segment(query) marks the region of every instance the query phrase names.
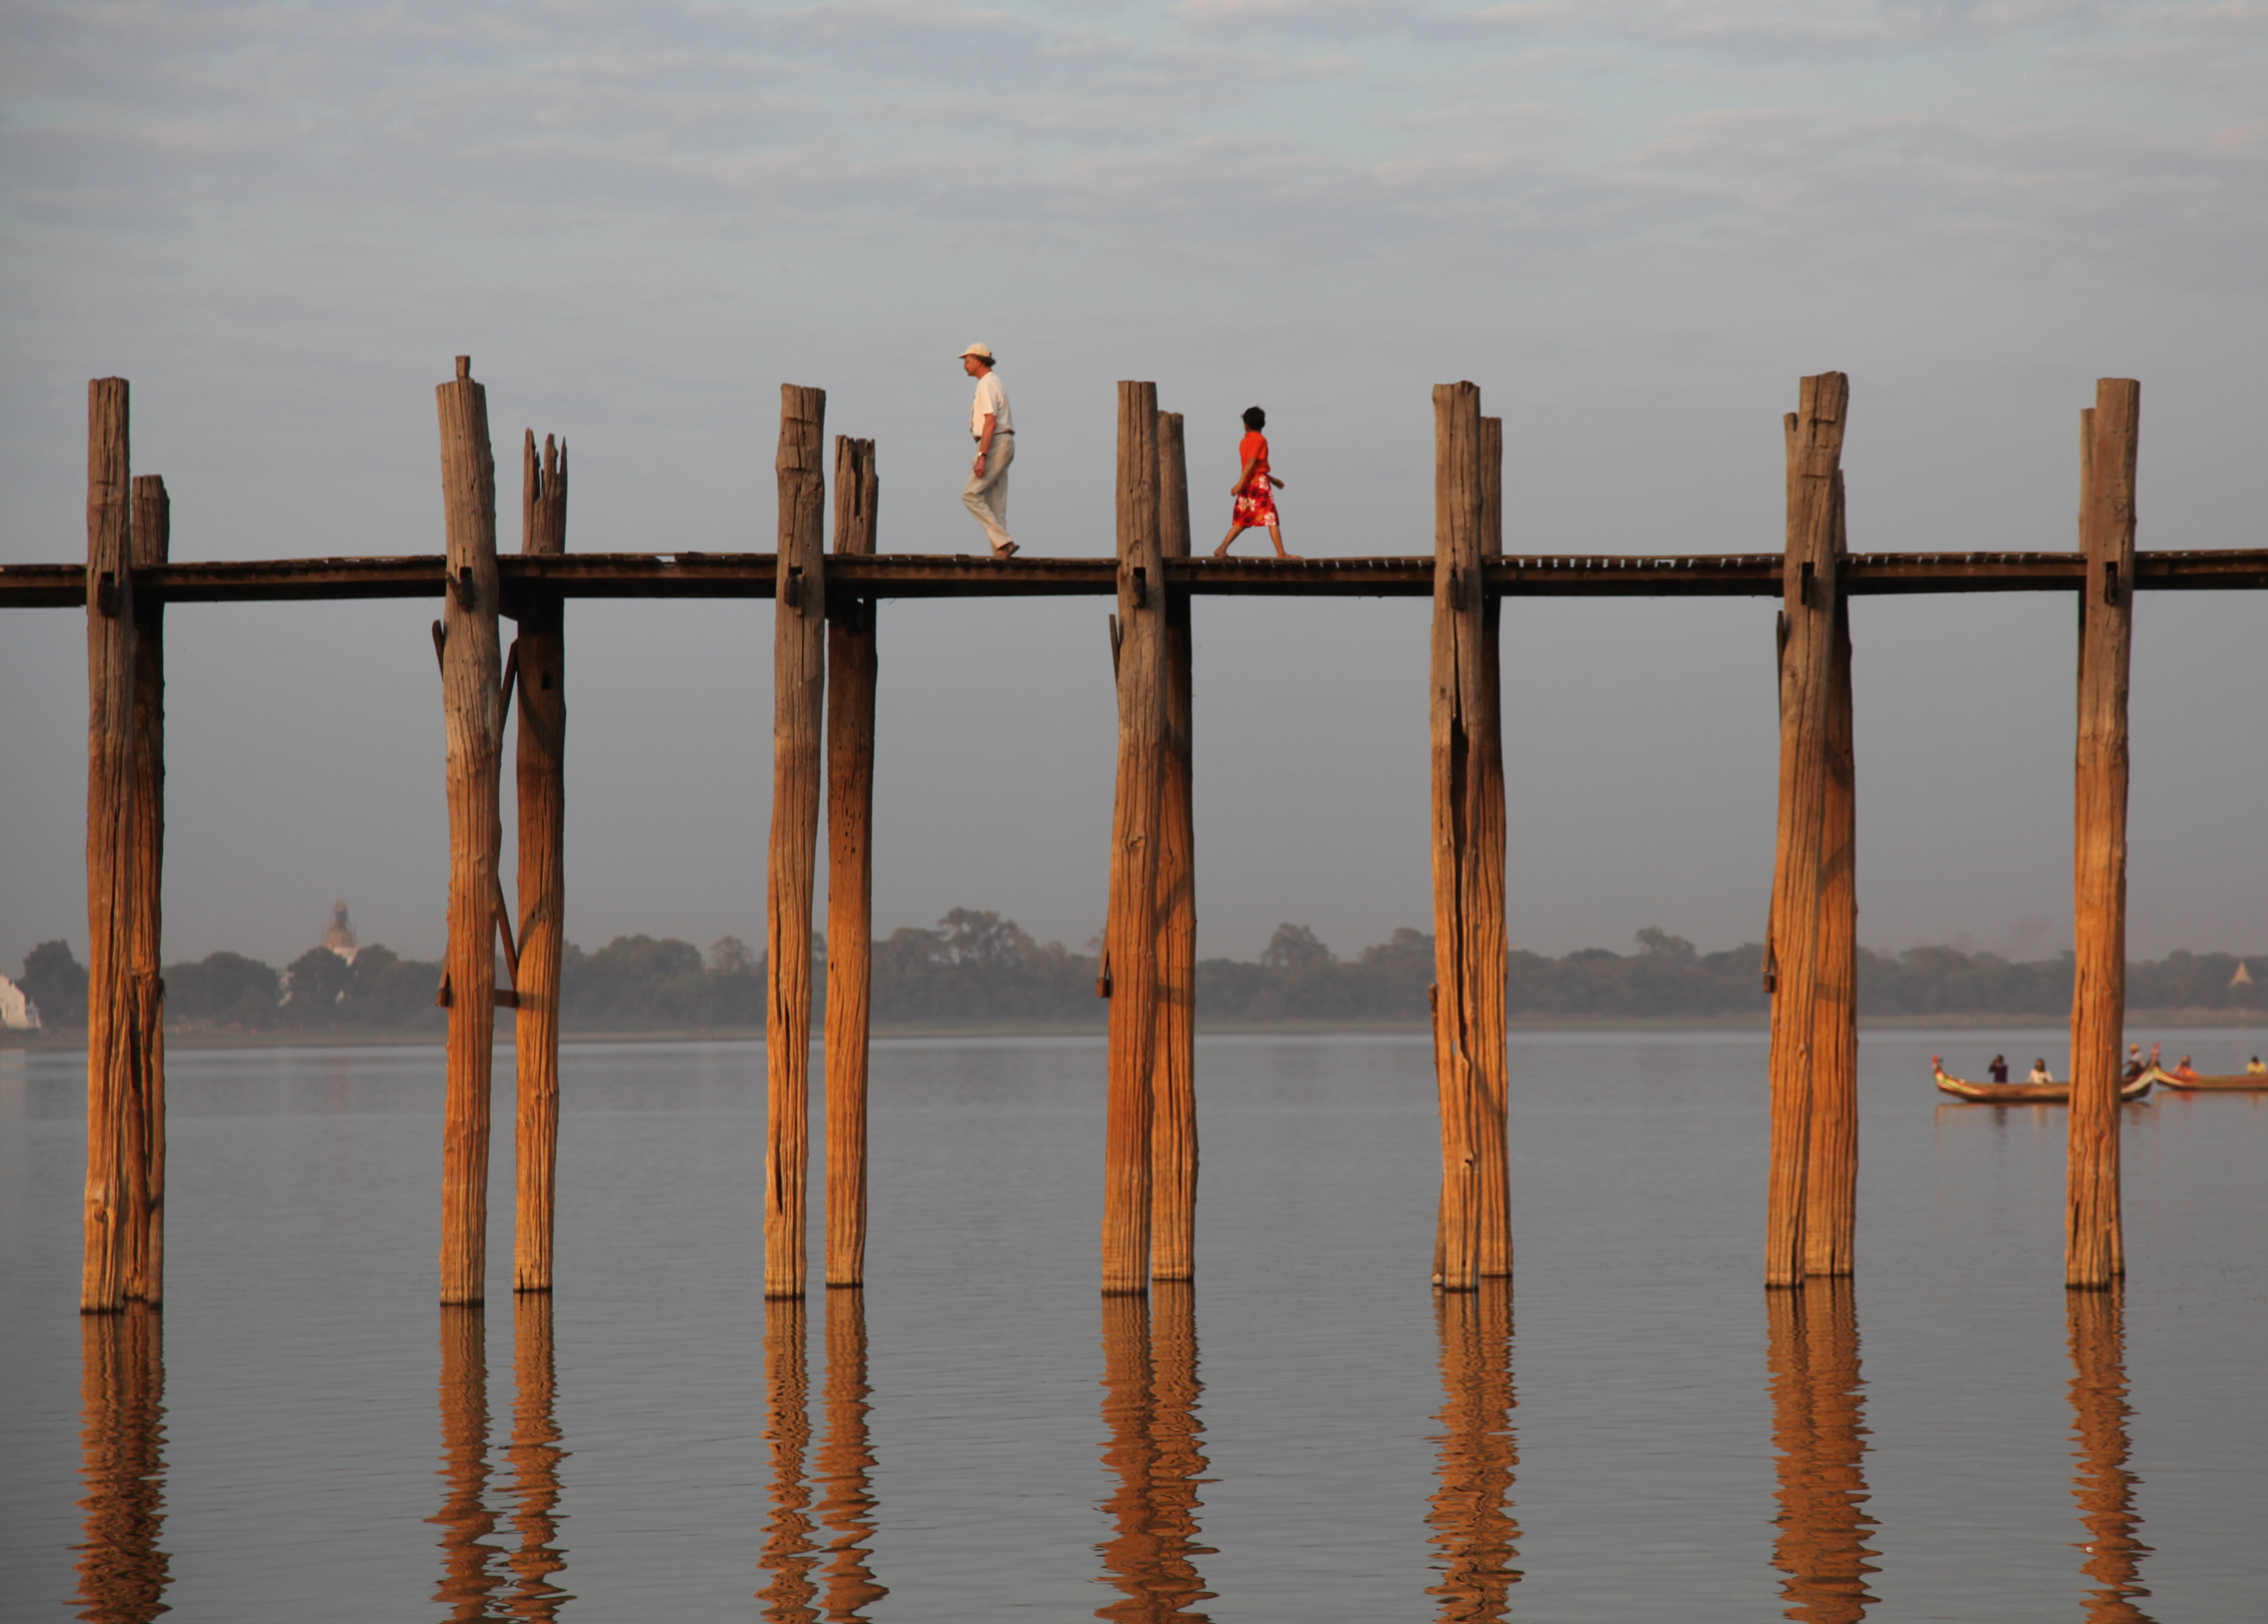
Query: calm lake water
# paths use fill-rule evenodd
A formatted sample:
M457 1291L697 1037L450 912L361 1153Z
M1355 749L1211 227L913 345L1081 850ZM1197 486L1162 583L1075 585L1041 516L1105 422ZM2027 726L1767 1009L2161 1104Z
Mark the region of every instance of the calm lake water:
M1197 1287L1107 1305L1095 1292L1103 1068L1100 1040L904 1040L876 1045L869 1285L768 1310L762 1297L762 1050L747 1044L571 1047L565 1054L557 1292L549 1304L509 1292L510 1133L498 1134L488 1309L437 1310L440 1054L428 1049L186 1051L173 1055L168 1307L85 1323L76 1312L84 1136L80 1056L0 1054L0 1616L189 1620L480 1619L1257 1620L2250 1620L2268 1593L2268 1403L2260 1383L2268 1312L2268 1097L2161 1097L2126 1113L2127 1287L2068 1299L2060 1284L2062 1110L1938 1105L1928 1057L1974 1073L1992 1050L2061 1056L2060 1032L1865 1035L1859 1270L1854 1288L1772 1295L1759 1285L1765 1126L1762 1034L1536 1034L1514 1039L1513 1289L1442 1300L1428 1286L1438 1159L1429 1045L1420 1037L1226 1037L1199 1040L1204 1164ZM2264 1046L2259 1032L2147 1032L2218 1070Z

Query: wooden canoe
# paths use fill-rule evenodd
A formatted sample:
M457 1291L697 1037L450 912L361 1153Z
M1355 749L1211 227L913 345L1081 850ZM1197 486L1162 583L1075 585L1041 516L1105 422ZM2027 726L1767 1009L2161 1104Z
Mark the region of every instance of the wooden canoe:
M1936 1084L1942 1092L1968 1102L2007 1105L2069 1103L2070 1087L2068 1082L2043 1084L1978 1084L1949 1076L1941 1069L1941 1057L1932 1057ZM2120 1088L2121 1101L2133 1101L2146 1096L2157 1074L2148 1070Z
M2153 1081L2168 1088L2184 1091L2268 1091L2268 1073L2246 1073L2219 1075L2197 1075L2185 1078L2160 1068L2154 1068L2147 1075Z

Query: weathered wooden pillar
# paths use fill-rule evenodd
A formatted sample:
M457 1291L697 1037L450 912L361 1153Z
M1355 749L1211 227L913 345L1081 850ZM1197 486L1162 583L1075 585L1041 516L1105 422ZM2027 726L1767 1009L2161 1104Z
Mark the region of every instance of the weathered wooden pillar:
M130 1187L139 1151L134 1139L136 1021L133 959L136 823L133 806L136 630L132 565L129 384L123 378L92 379L89 386L87 533L88 780L85 857L90 944L87 1012L87 1167L81 1311L105 1313L123 1309L129 1297L134 1217Z
M1780 751L1778 833L1768 952L1774 965L1770 1059L1771 1125L1765 1275L1767 1285L1800 1285L1807 1257L1805 1215L1821 968L1822 896L1833 694L1837 490L1848 394L1846 376L1832 371L1802 379L1799 411L1785 419L1788 456L1783 642L1779 667Z
M1444 1179L1435 1252L1435 1282L1447 1290L1471 1290L1483 1274L1510 1269L1510 1246L1503 1192L1504 998L1506 966L1500 728L1496 707L1498 686L1487 659L1494 646L1484 636L1486 588L1484 558L1484 445L1477 386L1466 382L1436 386L1436 547L1431 670L1432 855L1436 927L1435 1042L1441 1115Z
M1831 632L1827 762L1822 848L1818 976L1815 998L1814 1047L1804 1228L1806 1275L1848 1276L1854 1268L1858 1144L1855 893L1855 775L1848 599L1837 591ZM1835 481L1834 550L1838 564L1848 547L1840 472Z
M1101 1290L1107 1294L1146 1292L1151 1251L1153 1083L1157 1032L1158 877L1167 720L1166 594L1159 518L1156 390L1152 383L1121 381L1118 386L1116 525L1119 646L1117 684L1119 732L1106 944L1111 981L1104 1212L1101 1228Z
M2124 1004L2128 700L2136 523L2135 493L2139 435L2139 383L2131 379L2098 379L2096 406L2082 413L2080 548L2086 561L2080 600L2074 858L2075 974L2073 1008L2066 1216L2066 1285L2105 1288L2124 1274L2118 1092Z
M1152 1136L1152 1278L1179 1281L1193 1278L1198 1145L1194 1084L1194 985L1195 946L1191 628L1189 594L1184 588L1166 592L1165 643L1167 713L1161 777L1158 890L1159 910L1157 1021ZM1190 530L1182 418L1179 413L1158 414L1160 551L1165 561L1190 556Z
M878 665L874 599L836 592L828 592L826 704L828 847L828 910L825 1056L827 1282L830 1287L862 1285L867 1226L867 1135L872 937L872 841L874 727ZM879 484L873 440L836 437L834 550L837 555L872 555L875 550Z
M518 938L516 1042L517 1063L515 1290L546 1291L552 1290L556 1175L560 1107L558 1055L563 928L563 739L565 712L563 673L563 599L558 592L530 587L519 600L515 658L519 706L516 752ZM532 429L523 446L523 554L533 557L563 555L565 545L569 474L566 445L547 435L540 459Z
M450 840L448 925L444 988L448 1005L440 1299L444 1304L473 1304L483 1301L495 982L496 913L501 839L499 797L503 698L498 628L501 594L496 548L495 474L483 387L471 378L468 357L459 356L455 378L437 387L446 534L446 581L440 626Z
M134 693L129 798L133 867L129 884L129 928L128 947L133 1020L128 1084L125 1182L128 1216L126 1291L129 1297L154 1304L162 1303L166 1121L161 919L165 812L164 718L164 605L151 598L135 605ZM133 516L129 547L134 574L165 565L169 555L170 503L162 477L141 476L132 481Z
M1508 1035L1505 994L1509 948L1505 896L1506 827L1501 725L1500 642L1501 599L1484 592L1480 624L1480 703L1466 724L1472 764L1474 819L1469 877L1474 888L1467 927L1474 932L1478 981L1474 1028L1479 1091L1476 1146L1479 1167L1479 1270L1486 1276L1509 1276L1513 1271L1508 1159ZM1484 563L1503 555L1503 425L1500 417L1479 418L1480 550Z
M823 389L784 385L777 466L778 503L776 584L774 780L768 869L767 1012L768 1129L765 1179L766 1296L800 1297L805 1289L813 903L821 777L821 733L825 671Z

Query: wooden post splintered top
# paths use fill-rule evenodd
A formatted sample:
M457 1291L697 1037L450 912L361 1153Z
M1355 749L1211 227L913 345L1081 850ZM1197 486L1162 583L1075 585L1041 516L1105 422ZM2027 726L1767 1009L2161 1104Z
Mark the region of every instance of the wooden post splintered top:
M455 375L458 380L470 380L470 357L467 356L457 356L455 359Z

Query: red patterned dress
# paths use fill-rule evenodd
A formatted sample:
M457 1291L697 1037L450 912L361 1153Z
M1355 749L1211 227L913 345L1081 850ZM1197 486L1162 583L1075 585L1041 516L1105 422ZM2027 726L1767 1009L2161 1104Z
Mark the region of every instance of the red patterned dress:
M1255 431L1243 436L1239 451L1240 467L1248 461L1253 464L1252 475L1234 499L1233 523L1241 527L1270 527L1278 525L1278 518L1272 496L1267 441L1263 434Z

